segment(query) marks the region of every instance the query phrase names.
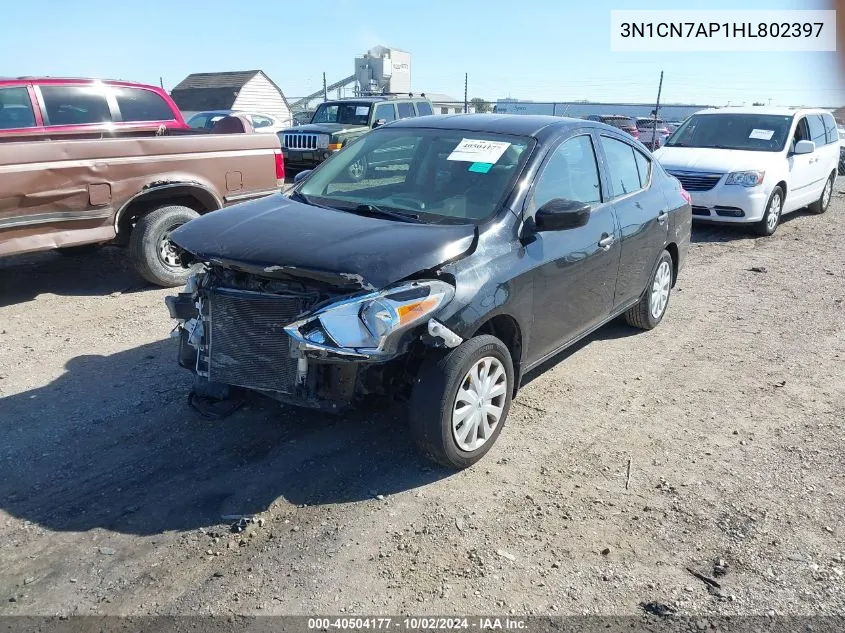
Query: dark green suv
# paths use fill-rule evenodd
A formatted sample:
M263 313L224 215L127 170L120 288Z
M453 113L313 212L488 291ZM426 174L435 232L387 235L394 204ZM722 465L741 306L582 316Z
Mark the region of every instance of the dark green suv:
M313 168L349 142L377 127L398 119L433 115L432 103L423 96L417 97L374 96L326 101L318 106L309 124L289 128L278 133L283 151L286 168L295 171ZM356 172L350 165L350 179L359 180L366 174L366 165Z

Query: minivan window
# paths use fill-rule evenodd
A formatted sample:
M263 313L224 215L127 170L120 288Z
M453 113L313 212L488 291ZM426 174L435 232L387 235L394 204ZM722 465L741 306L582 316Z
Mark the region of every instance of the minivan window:
M123 121L127 122L138 121L159 121L174 120L174 115L167 103L160 95L150 90L126 87L113 89Z
M105 96L101 88L90 86L76 86L61 85L57 86L41 86L40 88L50 126L71 125L111 122L112 116Z
M807 117L809 127L810 135L810 139L818 148L826 144L826 131L820 115L811 115Z
M433 115L433 111L431 107L428 103L424 102L418 102L417 105L418 116L424 116Z
M385 104L380 104L376 107L375 116L375 121L383 120L387 123L396 120L395 108L392 103L387 103Z
M556 198L587 203L596 203L601 201L601 191L596 157L590 135L580 135L566 141L555 150L538 177L533 198L534 210L538 209L551 200Z
M498 211L505 197L512 189L535 142L527 137L468 131L420 128L394 128L387 126L368 133L327 161L297 188L293 191L310 203L355 212L376 214L379 209L414 215L423 222L462 224L482 222ZM349 168L357 164L366 166L364 178L353 178L355 171ZM478 145L487 145L487 149L478 154Z
M607 160L611 186L613 190L614 197L625 195L639 190L642 186L634 148L629 144L613 138L602 136L601 141Z
M397 103L398 111L398 115L400 119L412 117L416 116L414 111L413 104L407 102Z
M17 87L0 88L0 129L28 128L37 126L32 105L27 88L23 86Z
M823 114L822 118L825 124L826 134L826 143L829 144L839 142L839 136L835 118L830 114Z
M694 114L681 125L666 143L665 147L682 147L732 149L750 151L764 151L779 152L785 147L794 116L784 115L767 115L752 113L716 113L714 114Z

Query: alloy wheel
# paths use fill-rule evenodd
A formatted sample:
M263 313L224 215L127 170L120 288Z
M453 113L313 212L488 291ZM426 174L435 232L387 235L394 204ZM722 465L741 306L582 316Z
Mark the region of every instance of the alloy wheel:
M781 212L782 204L782 199L779 193L776 193L772 198L770 203L768 216L766 222L767 228L770 234L774 231L778 224Z

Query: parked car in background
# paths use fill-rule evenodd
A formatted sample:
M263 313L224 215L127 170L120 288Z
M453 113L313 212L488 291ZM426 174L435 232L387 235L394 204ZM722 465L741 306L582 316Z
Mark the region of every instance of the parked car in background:
M279 133L286 166L299 170L313 168L339 150L346 144L377 127L401 119L432 115L433 107L430 101L422 96L418 97L376 96L326 101L318 106L309 124L290 128ZM367 172L369 166L359 162L349 166L351 178L361 180Z
M837 129L840 142L840 157L838 169L838 175L845 175L845 126L839 125L838 124Z
M828 111L808 109L798 110L770 107L730 107L701 111L692 116L655 155L668 172L678 178L692 197L694 220L752 224L760 235L768 236L775 232L784 214L806 207L817 213L824 213L829 206L840 157L840 140L835 121Z
M589 115L585 119L603 123L617 127L636 139L640 139L640 134L635 121L633 118L621 115Z
M662 146L670 134L665 122L658 118L656 120L652 117L641 117L636 119L636 125L640 133L640 141L647 147L654 150Z
M24 137L75 137L96 138L135 131L141 132L163 126L171 130L188 129L179 110L166 92L159 87L129 82L78 78L19 77L15 79L0 79L0 142L10 139L17 141Z
M290 125L290 120L283 121L274 116L262 113L238 110L215 110L195 113L187 121L188 126L195 129L211 129L217 121L227 116L236 115L245 117L252 125L254 132L272 133L276 133Z
M292 125L295 126L305 125L309 123L313 117L315 111L311 110L307 110L309 111L296 112L292 114L293 119L292 121Z
M618 128L594 122L547 116L471 114L401 119L365 135L301 178L290 192L204 216L174 231L170 238L182 251L183 264L205 266L180 294L166 299L171 316L178 321L179 363L197 375L192 398L196 406L215 405L243 388L300 406L337 411L371 394L410 399L410 430L423 453L449 468L464 468L481 459L500 435L513 398L526 373L618 315L641 330L655 328L665 315L671 291L689 248L691 220L689 198L676 179L668 175L642 146ZM358 162L374 164L397 147L409 147L400 160L353 183L349 167Z
M82 115L93 111L101 92L72 92L70 96L86 97L67 101L69 108L77 111L74 126L90 125L82 135L67 128L56 134L48 124L39 136L32 137L30 127L16 134L4 129L0 154L0 257L54 249L63 254L76 254L106 244L126 247L137 270L146 280L161 286L183 285L190 271L180 265L168 240L170 231L201 215L241 201L278 192L284 183L284 169L278 140L276 136L225 132L244 132L244 124L237 118L222 119L210 133L182 130L164 133L156 127L142 132L135 126L110 130L107 139L105 132L92 133L98 123L81 123Z
M680 121L664 121L665 125L670 135L683 123Z

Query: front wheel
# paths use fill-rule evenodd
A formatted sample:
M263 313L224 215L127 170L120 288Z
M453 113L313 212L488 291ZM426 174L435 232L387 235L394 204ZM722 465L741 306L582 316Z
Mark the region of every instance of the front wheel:
M508 414L514 386L514 370L510 353L502 341L490 335L482 335L470 339L440 357L431 357L424 362L415 382L411 399L410 425L413 436L419 448L431 459L448 468L464 469L479 461L490 449L500 434Z
M782 213L784 198L783 190L779 187L775 187L771 194L763 217L755 228L758 235L766 237L773 235L779 225Z
M654 328L662 321L668 306L673 280L673 261L671 255L664 250L650 279L649 285L638 303L629 309L624 315L627 323L634 327L645 330L650 330Z
M155 210L139 219L132 231L129 244L129 253L136 269L147 281L162 287L175 287L185 284L190 273L190 269L182 265L175 249L169 239L170 232L199 216L197 212L185 206L166 206Z

